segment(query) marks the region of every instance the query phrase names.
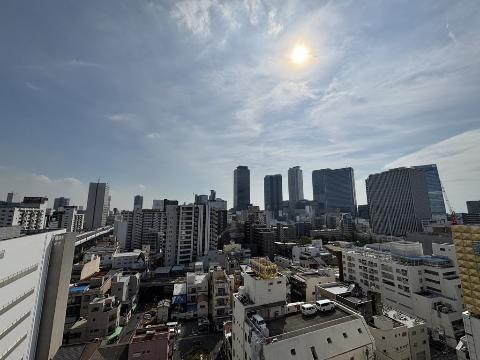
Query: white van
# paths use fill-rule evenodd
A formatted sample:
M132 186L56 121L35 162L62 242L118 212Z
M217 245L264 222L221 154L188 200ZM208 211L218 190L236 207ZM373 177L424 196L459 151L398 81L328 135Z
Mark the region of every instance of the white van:
M326 299L322 300L320 300L316 301L316 307L319 312L326 312L335 309L335 304L333 301Z
M316 312L317 311L315 306L311 304L303 304L302 306L301 304L301 309L302 315L307 316L314 315Z
M260 329L262 329L266 327L266 325L265 321L262 316L256 314L252 316L252 321L255 326Z
M300 312L301 308L301 304L302 305L305 303L303 302L294 302L296 303L291 303L287 304L287 314L297 313Z

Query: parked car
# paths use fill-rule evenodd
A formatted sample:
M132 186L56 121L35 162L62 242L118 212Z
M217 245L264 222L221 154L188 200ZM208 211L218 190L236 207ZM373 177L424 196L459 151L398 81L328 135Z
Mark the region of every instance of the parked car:
M333 301L326 299L322 300L320 300L316 301L316 307L319 312L327 312L335 309L335 304Z
M316 314L317 309L316 308L314 305L310 304L304 304L302 305L301 306L301 311L302 315L307 316L313 315Z
M207 317L202 317L198 319L198 330L201 331L207 331L209 328L210 323Z
M252 321L255 326L260 329L262 329L266 327L266 325L265 321L262 316L258 315L260 314L256 314L252 316Z

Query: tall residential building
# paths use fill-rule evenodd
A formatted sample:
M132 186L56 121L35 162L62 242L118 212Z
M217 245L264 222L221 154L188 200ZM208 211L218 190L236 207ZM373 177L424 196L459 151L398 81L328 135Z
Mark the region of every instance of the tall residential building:
M477 201L468 201L466 202L468 214L480 214L480 200L475 200Z
M109 194L109 183L90 183L89 188L87 207L85 218L85 230L94 230L101 227L105 226L109 210L110 195Z
M21 203L7 202L0 202L0 227L19 226L24 230L40 230L45 228L46 222L46 214L48 198L44 197L25 197Z
M65 230L60 230L33 235L11 238L1 238L0 243L0 299L1 303L0 312L0 359L52 359L62 342L69 285L74 253L75 234L65 234Z
M61 209L56 211L50 216L49 229L67 229L67 232L79 232L83 229L84 225L84 214L78 213L76 206L61 206Z
M426 178L422 171L411 168L397 168L380 173L370 175L366 180L366 185L367 199L369 207L369 213L371 226L374 233L391 235L396 236L403 236L410 232L422 232L422 226L421 221L430 219L431 215Z
M53 210L57 210L61 207L64 207L69 206L70 202L70 198L60 197L59 198L55 198L54 201Z
M143 208L143 196L139 195L136 195L134 198L134 210L138 210Z
M462 313L465 330L465 336L461 338L457 348L457 354L459 359L480 360L480 278L478 272L480 268L480 226L463 226L460 225L452 227L452 232L456 253L460 275L463 294L463 298L466 310Z
M354 172L353 168L347 167L348 168L334 169L329 169L313 170L312 175L313 199L318 202L320 209L338 209L342 212L348 212L355 216L356 210L356 198Z
M463 306L462 291L460 287L460 280L455 263L455 253L453 245L443 244L434 244L432 256L424 255L421 243L401 241L378 244L370 244L363 248L342 249L342 265L345 281L356 283L365 293L372 292L380 293L383 304L408 314L425 320L434 340L446 342L450 347L455 347L457 339L463 332L462 314Z
M300 166L296 166L288 169L288 178L289 200L289 204L290 208L294 208L298 201L304 199L303 186L303 172L300 168Z
M277 174L275 175L266 175L264 179L264 202L265 210L272 211L275 218L279 216L279 212L282 208L283 197L282 182L282 174Z
M446 211L445 204L443 194L442 186L436 164L427 164L429 165L413 166L413 168L419 170L423 172L426 178L428 193L431 211L432 215L439 215L446 216Z
M206 214L205 211L205 205L200 205L191 204L187 205L180 205L178 212L178 231L177 254L177 264L188 264L192 262L200 255L206 255L209 249L209 245L207 239L209 239L209 234L205 232L210 230L205 227Z
M250 171L247 166L238 166L234 171L234 187L233 191L234 195L234 209L237 211L243 210L247 210L248 206L250 203Z
M232 342L232 360L243 360L248 359L257 360L292 359L333 360L348 359L365 360L374 358L375 345L367 324L362 316L337 303L335 308L326 314L316 314L309 316L302 315L300 311L290 312L294 308L287 305L287 277L277 272L277 266L264 258L252 258L249 266L242 266L243 284L233 296Z

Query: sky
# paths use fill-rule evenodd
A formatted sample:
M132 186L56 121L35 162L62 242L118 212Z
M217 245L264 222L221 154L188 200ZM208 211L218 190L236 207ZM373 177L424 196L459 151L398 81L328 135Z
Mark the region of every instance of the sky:
M299 165L303 168L305 198L312 198L311 175L312 169L354 167L358 204L366 203L365 177L394 167L436 163L451 203L457 211L465 211L465 201L480 199L480 3L476 1L397 1L203 0L167 1L41 1L9 0L0 2L0 198L10 191L23 195L41 195L70 197L75 205L86 205L88 183L99 179L111 183L113 208L132 209L134 194L144 194L144 206L149 207L153 198L168 198L190 203L194 193L207 194L211 188L232 207L234 167L247 164L251 172L251 202L263 206L263 176L282 173L284 199L288 199L287 168ZM309 49L310 60L302 66L293 65L288 54L300 43Z

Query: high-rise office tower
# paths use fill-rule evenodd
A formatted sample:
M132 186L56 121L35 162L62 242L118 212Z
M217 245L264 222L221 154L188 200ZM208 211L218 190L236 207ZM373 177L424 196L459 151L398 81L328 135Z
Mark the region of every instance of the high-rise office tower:
M446 215L446 211L442 188L441 182L439 176L438 170L436 164L427 164L429 165L413 166L413 168L419 170L423 172L426 178L429 199L431 211L432 215Z
M85 230L94 230L100 227L105 226L109 210L109 183L90 183L89 188L87 207L85 218Z
M250 202L250 171L247 166L238 166L234 171L234 209L237 211L242 210L246 210Z
M64 207L69 206L70 202L70 198L60 197L59 198L55 198L54 201L53 209L56 210L57 210L61 207Z
M294 208L297 202L304 199L303 188L303 172L298 165L294 167L288 169L288 178L289 200L289 204L290 208Z
M396 168L380 173L370 175L366 180L366 189L370 220L373 232L379 234L386 234L396 236L403 236L410 232L422 232L421 220L427 220L431 218L431 215L427 184L423 172L412 168Z
M342 212L348 212L355 216L356 210L356 198L354 172L353 168L347 167L348 168L334 169L329 169L313 170L312 175L313 199L319 203L319 209L338 209Z
M480 200L476 200L478 201L468 201L466 202L468 214L480 214Z
M280 211L282 207L283 198L282 185L282 174L277 174L275 175L266 175L264 178L264 203L265 209L273 212L275 218L278 217Z
M134 198L134 210L138 210L143 208L143 196L140 195L136 195Z

